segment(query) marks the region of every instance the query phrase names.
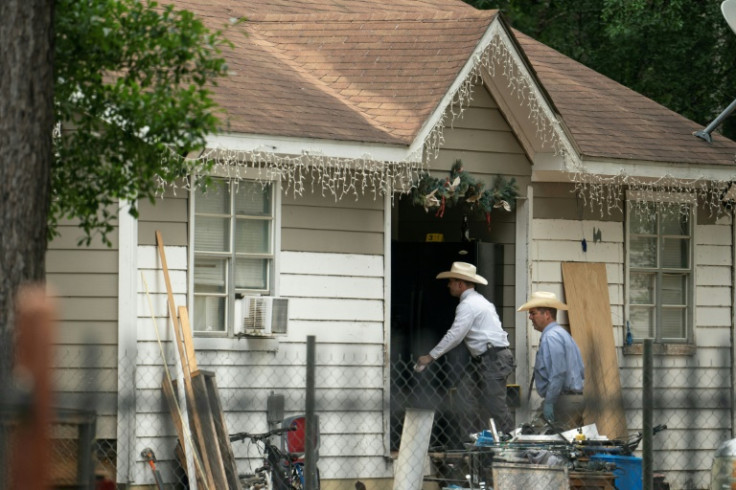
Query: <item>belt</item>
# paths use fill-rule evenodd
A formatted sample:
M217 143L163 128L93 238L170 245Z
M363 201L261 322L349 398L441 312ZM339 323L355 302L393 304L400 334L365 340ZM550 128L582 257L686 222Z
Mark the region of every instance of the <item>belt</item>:
M563 390L562 394L567 395L582 395L583 393L582 391L568 390Z
M491 351L498 352L509 349L509 347L508 346L502 347L495 347L493 346L489 343L486 351L476 356L472 356L472 359L479 361L482 360L480 359Z

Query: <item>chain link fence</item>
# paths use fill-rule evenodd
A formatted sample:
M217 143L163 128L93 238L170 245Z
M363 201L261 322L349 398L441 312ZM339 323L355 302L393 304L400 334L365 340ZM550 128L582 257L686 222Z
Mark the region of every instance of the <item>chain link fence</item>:
M533 396L528 406L526 389L509 391L509 403L515 409L517 440L499 441L482 432L477 442L468 431L469 424L466 395L458 388L466 370L462 363L433 363L423 374L413 372L414 358L386 360L381 349L349 349L316 343L314 408L319 420L318 466L322 489L386 489L413 489L417 477L426 490L458 488L627 488L621 478L641 474L644 443L636 440L645 423L642 356L623 356L616 374L621 382L621 399L595 399L602 408L622 403L628 437L605 441L594 438L563 440L548 426L530 429L537 397ZM57 415L52 434L52 478L55 488L89 488L104 489L155 486L157 475L167 488L187 488L186 459L182 457L175 419L161 389L165 374L157 345L140 345L135 358L121 359L120 366L132 376L119 377L118 359L105 350L60 349L55 365ZM705 366L689 366L687 362L656 355L653 364L654 385L649 403L654 424L667 426L652 437L652 460L655 488L706 489L710 484L710 470L716 448L732 436L731 357L725 356ZM282 343L276 351L197 351L199 369L214 372L228 432L262 433L278 425L267 411L270 396L283 396L283 418L305 413L307 359L303 343ZM263 465L263 445L249 440L231 443L239 474L252 474ZM170 344L163 350L172 377L177 378L175 354ZM183 421L188 419L181 382L177 384ZM122 379L130 379L134 386L117 386ZM155 457L155 469L149 463L145 450ZM13 418L4 417L4 426L12 428ZM405 483L393 483L398 477L414 479ZM281 448L279 435L271 441ZM540 435L541 442L529 437Z

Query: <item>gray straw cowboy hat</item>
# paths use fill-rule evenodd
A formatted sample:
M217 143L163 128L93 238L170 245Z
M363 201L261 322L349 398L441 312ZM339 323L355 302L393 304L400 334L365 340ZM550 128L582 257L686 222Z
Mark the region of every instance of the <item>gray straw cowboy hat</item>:
M476 273L476 268L474 265L464 262L454 262L451 267L451 270L439 273L436 277L437 279L452 278L480 284L487 285L488 281L483 277Z
M530 299L520 307L519 307L517 311L526 311L535 308L551 308L559 310L568 310L567 305L559 301L554 293L550 292L539 291L532 293L532 294Z

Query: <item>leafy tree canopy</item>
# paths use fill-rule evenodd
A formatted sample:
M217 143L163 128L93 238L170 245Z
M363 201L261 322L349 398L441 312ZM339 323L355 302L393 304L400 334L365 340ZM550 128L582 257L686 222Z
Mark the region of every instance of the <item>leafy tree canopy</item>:
M217 108L208 89L221 76L226 75L227 65L220 52L229 45L221 30L211 32L190 12L144 0L58 0L56 4L55 30L55 116L62 130L54 139L54 159L52 169L52 203L49 223L51 234L59 218L77 218L90 239L93 233L100 232L104 240L111 229L111 205L117 200L153 199L157 189L156 174L168 182L189 173L191 164L180 157L204 145L206 135L215 131L218 125Z
M480 9L499 8L505 13L512 26L597 71L699 123L705 125L714 119L736 96L736 36L728 27L720 12L720 2L707 0L465 0ZM736 138L736 116L727 119L721 129L726 136Z

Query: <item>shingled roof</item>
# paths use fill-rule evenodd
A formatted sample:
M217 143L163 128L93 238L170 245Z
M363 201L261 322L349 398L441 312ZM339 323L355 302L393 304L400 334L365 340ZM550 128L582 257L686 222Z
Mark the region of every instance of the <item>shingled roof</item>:
M231 32L227 35L235 44L235 51L227 54L232 75L219 84L215 99L228 111L229 131L281 136L366 142L408 146L455 79L494 17L494 12L478 11L461 2L421 1L402 0L390 3L348 0L331 2L310 1L265 3L227 0L200 1L179 1L176 6L188 8L207 18L210 25L224 25L231 17L248 17L243 26L247 37Z
M245 17L248 21L227 34L236 46L227 56L232 74L218 85L215 100L227 110L228 126L224 132L390 145L409 147L438 108L493 22L504 22L496 11L479 11L458 0L247 0L177 0L176 6L197 12L211 27L222 27L232 18ZM550 105L561 119L569 140L582 158L727 165L733 165L736 143L716 134L711 145L691 134L702 127L517 31L509 30Z
M694 132L704 127L674 112L646 97L565 56L551 48L517 31L513 31L516 40L531 65L540 84L549 95L551 101L567 127L569 135L581 156L586 157L680 163L720 164L733 165L736 152L736 142L715 133L710 144L694 136Z

